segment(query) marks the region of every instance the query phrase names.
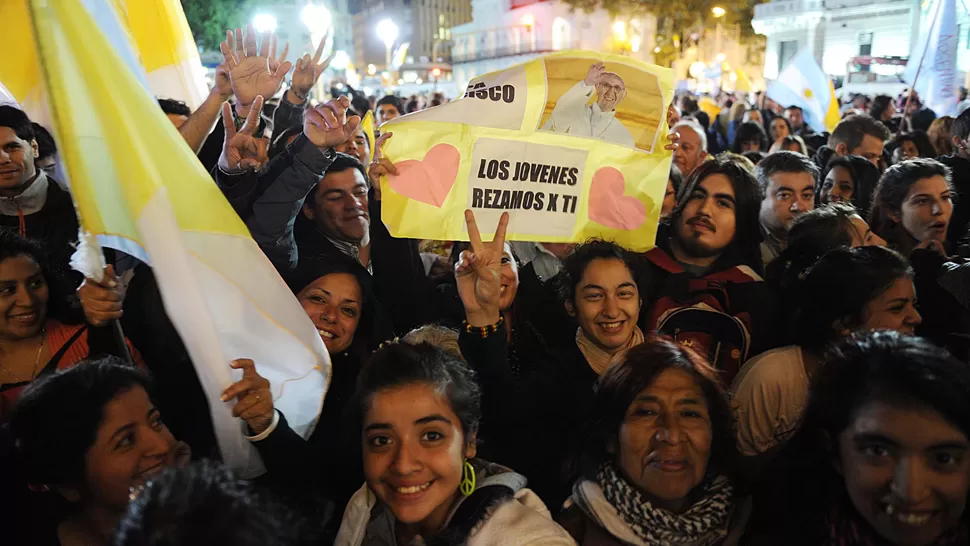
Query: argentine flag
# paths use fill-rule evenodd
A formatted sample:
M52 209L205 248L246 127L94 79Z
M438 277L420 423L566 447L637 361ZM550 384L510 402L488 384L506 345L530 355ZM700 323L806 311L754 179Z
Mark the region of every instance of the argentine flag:
M833 84L816 62L809 49L804 49L796 55L774 81L767 86L767 96L784 107L797 106L802 109L805 121L817 132L832 131L840 120L838 105Z

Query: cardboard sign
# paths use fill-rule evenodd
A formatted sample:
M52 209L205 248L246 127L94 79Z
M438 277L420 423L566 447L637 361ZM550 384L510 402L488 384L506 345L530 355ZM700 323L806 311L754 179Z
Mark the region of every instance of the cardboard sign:
M508 240L551 242L580 242L595 236L609 239L633 250L652 248L673 153L664 149L667 133L666 110L673 97L673 71L624 57L585 51L564 51L474 79L462 97L447 104L391 120L380 127L382 131L395 133L383 146L383 154L396 164L399 174L382 179L382 219L395 237L447 240L468 240L462 213L467 208L473 209L481 229L493 229L503 211L509 211Z

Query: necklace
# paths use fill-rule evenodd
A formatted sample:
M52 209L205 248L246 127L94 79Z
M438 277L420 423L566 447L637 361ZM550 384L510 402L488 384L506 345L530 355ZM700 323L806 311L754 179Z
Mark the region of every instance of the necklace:
M0 364L0 368L10 376L14 378L18 383L23 382L27 382L33 380L36 376L40 358L44 348L46 345L46 328L42 330L42 337L39 349L35 358L35 362L33 366L31 375L29 379L23 379L2 364Z

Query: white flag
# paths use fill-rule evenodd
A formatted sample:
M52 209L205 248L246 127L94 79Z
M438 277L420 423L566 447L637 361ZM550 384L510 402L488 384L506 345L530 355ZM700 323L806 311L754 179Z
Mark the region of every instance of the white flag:
M917 40L902 78L914 88L925 106L933 110L938 116L955 115L958 101L958 88L960 84L957 77L957 50L959 39L957 23L955 0L937 0L929 30Z

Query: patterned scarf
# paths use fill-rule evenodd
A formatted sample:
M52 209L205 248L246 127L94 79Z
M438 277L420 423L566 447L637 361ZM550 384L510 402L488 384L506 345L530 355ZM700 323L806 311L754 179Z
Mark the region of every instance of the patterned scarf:
M686 544L697 543L714 531L717 541L724 537L722 531L726 528L732 507L733 487L725 476L720 476L703 485L703 497L682 513L676 514L654 506L619 474L612 463L606 463L600 469L597 478L605 497L636 535L648 544Z
M602 376L610 366L614 355L603 350L586 336L582 328L578 328L576 335L576 343L591 368L598 376ZM639 327L635 327L632 335L629 341L621 350L625 350L636 346L644 342L645 337Z

